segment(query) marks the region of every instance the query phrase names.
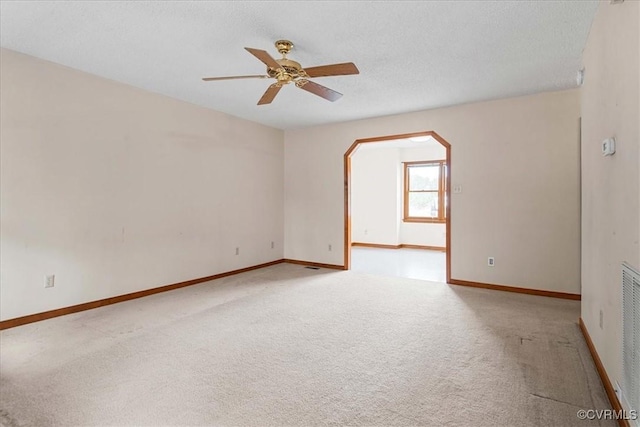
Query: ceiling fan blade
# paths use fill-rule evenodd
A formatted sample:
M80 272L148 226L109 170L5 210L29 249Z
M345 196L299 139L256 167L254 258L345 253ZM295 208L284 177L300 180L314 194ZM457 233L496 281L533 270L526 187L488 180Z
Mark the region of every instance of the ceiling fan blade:
M270 85L261 98L258 102L257 105L259 105L270 104L278 93L282 87L283 86L279 86L277 83L273 83L275 84Z
M342 94L326 87L313 82L307 80L306 83L299 86L302 89L321 97L330 101L335 102L343 96Z
M281 67L269 54L269 53L263 50L256 49L245 47L245 49L269 67L276 69L280 69Z
M217 77L209 77L201 79L204 81L210 81L227 80L240 79L261 78L269 78L269 76L267 75L247 75L243 76L239 76Z
M326 65L307 68L305 70L309 77L318 77L331 76L348 75L359 74L359 71L355 64L351 62L345 63Z

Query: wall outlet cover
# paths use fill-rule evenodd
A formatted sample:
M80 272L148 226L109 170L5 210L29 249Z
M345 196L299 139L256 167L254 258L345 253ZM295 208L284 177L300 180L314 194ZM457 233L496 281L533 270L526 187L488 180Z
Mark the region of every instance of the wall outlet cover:
M44 287L46 288L50 288L54 287L55 283L55 275L47 275L45 276L45 280Z
M615 138L606 138L602 143L602 155L605 156L610 156L616 153L616 142Z

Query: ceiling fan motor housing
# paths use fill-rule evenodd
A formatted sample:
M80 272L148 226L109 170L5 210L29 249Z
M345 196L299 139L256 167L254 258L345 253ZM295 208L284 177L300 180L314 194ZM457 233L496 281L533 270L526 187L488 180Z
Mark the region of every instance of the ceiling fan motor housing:
M279 81L288 83L296 79L301 78L308 77L304 71L299 63L295 61L285 58L281 59L276 59L276 62L281 65L282 69L277 69L270 67L267 68L267 73L270 77L275 78Z

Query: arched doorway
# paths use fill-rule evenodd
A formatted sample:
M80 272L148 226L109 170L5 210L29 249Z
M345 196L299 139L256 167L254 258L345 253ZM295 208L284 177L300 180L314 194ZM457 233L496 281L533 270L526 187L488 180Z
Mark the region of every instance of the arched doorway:
M447 201L445 205L446 215L445 227L446 233L446 282L449 283L451 279L451 145L443 138L434 131L419 132L393 135L371 138L360 139L356 140L344 154L344 268L348 271L351 267L351 245L352 247L351 234L351 157L362 144L378 143L387 141L420 137L431 137L441 144L445 148L446 156L445 162L447 172L446 177L445 196Z

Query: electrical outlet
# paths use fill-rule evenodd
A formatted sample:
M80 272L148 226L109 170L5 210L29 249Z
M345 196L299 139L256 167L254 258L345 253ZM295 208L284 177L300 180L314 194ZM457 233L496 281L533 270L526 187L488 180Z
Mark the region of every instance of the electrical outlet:
M488 261L487 262L488 266L493 267L495 266L495 258L493 257L488 257Z
M458 194L462 193L462 186L460 185L456 185L458 186L454 186L453 189L454 194Z
M364 231L365 236L366 235L368 235L368 231L366 228Z
M599 325L600 329L603 329L603 310L601 309L599 313Z
M235 255L239 255L239 247L236 247L235 251Z
M46 288L50 288L54 287L55 283L55 275L47 275L45 276L44 287Z
M271 241L271 249L274 249L275 245L274 247L274 243L275 242Z
M332 246L330 243L328 246L328 251L332 251Z

